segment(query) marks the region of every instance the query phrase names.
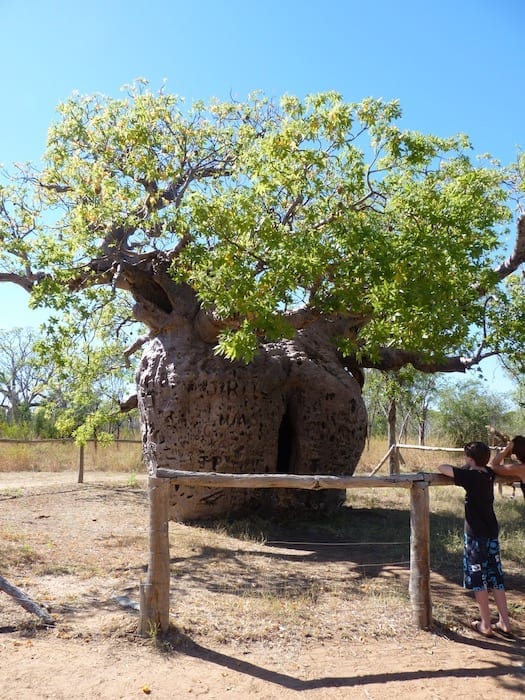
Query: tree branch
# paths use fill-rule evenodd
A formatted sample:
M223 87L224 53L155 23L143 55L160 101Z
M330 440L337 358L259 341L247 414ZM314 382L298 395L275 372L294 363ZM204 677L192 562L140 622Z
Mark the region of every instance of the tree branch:
M0 282L10 282L16 284L29 293L31 292L35 284L45 276L44 273L28 273L24 275L20 275L15 273L0 273Z
M151 339L151 335L148 333L139 336L129 347L125 349L124 354L125 363L127 367L130 367L130 363L129 358L133 354L139 349L147 342Z
M344 313L324 314L313 308L301 307L302 308L283 314L283 318L296 330L300 330L310 325L315 322L322 320L329 324L333 325L332 336L341 335L345 335L345 329L356 329L362 327L371 319L364 314L349 312Z
M381 348L378 358L363 357L358 364L361 368L375 369L386 371L396 371L410 364L417 370L426 373L445 372L443 373L464 372L478 364L484 359L499 354L495 351L480 352L471 358L459 356L440 358L435 360L423 359L419 353L392 348ZM343 364L351 369L355 366L356 362L354 357L344 357Z
M509 257L495 269L495 271L501 281L502 280L516 270L521 264L525 262L525 215L522 215L519 219L517 225L517 234L514 249Z
M138 398L137 394L132 394L125 399L119 402L119 407L120 411L124 413L129 412L134 409L138 407Z

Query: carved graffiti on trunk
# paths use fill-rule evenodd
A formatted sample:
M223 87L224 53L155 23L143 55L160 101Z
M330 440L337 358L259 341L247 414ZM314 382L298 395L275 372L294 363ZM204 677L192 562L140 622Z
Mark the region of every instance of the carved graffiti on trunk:
M224 472L229 473L352 474L361 455L366 435L366 414L359 384L342 366L333 347L314 333L299 333L294 340L265 345L252 363L231 362L215 355L211 346L195 338L172 332L158 335L145 350L138 372L139 406L142 414L144 450L150 474L154 476L157 468ZM171 485L171 518L183 521L205 519L246 510L273 510L286 508L334 506L344 500L344 491L309 492L289 490L216 489Z

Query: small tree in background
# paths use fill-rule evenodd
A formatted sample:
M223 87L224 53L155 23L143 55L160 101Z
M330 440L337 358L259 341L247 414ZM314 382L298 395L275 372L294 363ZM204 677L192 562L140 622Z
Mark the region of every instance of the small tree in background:
M84 323L75 324L67 312L49 319L40 330L19 328L0 333L0 404L4 409L4 433L12 435L37 435L41 437L74 437L80 444L93 437L102 442L111 440L125 422L129 424L131 416L124 416L120 410L120 399L134 390L133 373L125 359L125 350L130 341L126 325L131 319L131 309L122 301L120 306L121 328L118 333L114 332L118 309L113 297L109 306L105 303L103 290L100 295L100 305L92 307L91 313Z
M82 324L76 325L69 312L65 312L59 317L52 317L43 325L43 332L35 346L34 363L53 364L55 370L46 379L46 399L42 408L47 419L53 422L58 435L72 437L81 445L92 437L102 444L111 441L118 431L123 420L120 404L121 398L134 390L133 372L125 359L125 351L130 341L129 330L132 320L131 310L125 299L116 300L111 292L101 289L99 295L98 303L91 306L89 315Z
M366 402L369 419L369 435L376 434L384 435L388 432L397 437L397 441L405 441L415 438L420 445L424 445L429 425L430 406L435 397L441 380L439 375L419 372L410 367L406 367L397 372L380 372L371 370L367 371L363 394ZM391 405L393 400L396 405L396 423L388 431L388 415L392 413Z
M31 424L32 414L35 409L43 404L48 393L48 380L53 371L53 366L48 362L36 362L35 345L39 338L38 333L32 329L24 328L0 331L0 405L4 410L4 419L12 426L17 424L20 430L25 423L27 428Z
M437 410L434 417L437 428L443 437L448 439L456 446L462 446L471 441L475 440L488 441L488 425L496 427L502 432L507 431L512 415L508 400L500 395L489 390L484 382L478 379L472 380L444 387L438 392L437 403Z

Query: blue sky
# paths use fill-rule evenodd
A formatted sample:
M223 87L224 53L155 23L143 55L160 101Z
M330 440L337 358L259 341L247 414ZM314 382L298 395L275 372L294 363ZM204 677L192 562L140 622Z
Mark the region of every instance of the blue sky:
M166 78L168 91L184 96L187 100L234 97L242 100L255 89L275 98L287 92L301 96L331 89L337 90L350 102L369 96L400 100L403 111L402 126L445 137L462 131L470 136L476 153L489 152L504 163L514 161L518 147L525 147L525 82L523 29L525 25L524 0L442 0L438 2L409 0L277 0L147 0L94 0L79 4L64 0L1 0L0 51L3 66L2 105L0 112L0 162L9 167L13 161L38 160L44 149L47 130L55 115L55 107L74 92L119 95L121 86L139 77L147 78L155 90ZM1 327L37 325L42 314L28 311L25 293L11 285L0 285ZM502 388L503 376L490 365L486 376Z

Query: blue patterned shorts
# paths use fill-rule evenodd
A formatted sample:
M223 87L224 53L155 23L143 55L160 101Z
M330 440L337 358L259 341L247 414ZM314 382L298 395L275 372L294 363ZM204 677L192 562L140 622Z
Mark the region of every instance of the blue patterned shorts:
M500 556L499 543L498 539L484 538L477 538L464 533L464 550L463 563L464 577L463 584L464 588L475 591L490 589L504 589L504 579Z

